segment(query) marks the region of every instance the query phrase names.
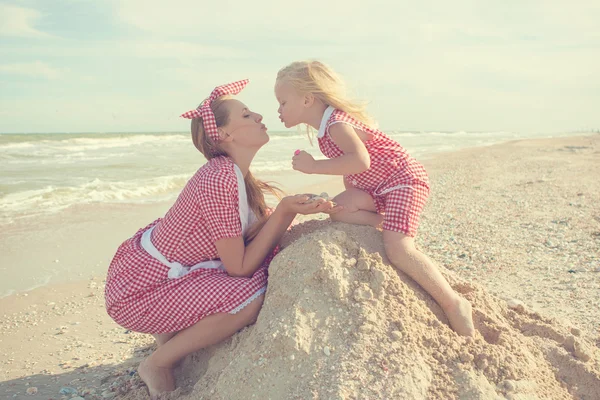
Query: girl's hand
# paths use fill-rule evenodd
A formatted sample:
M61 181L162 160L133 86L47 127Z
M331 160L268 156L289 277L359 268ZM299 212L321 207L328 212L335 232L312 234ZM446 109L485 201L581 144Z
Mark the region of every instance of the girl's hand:
M311 196L302 194L304 195L287 196L282 199L278 206L283 211L289 213L301 214L305 215L314 214L322 212L327 213L336 208L332 202L321 198L319 198L313 201L309 201Z
M304 173L311 174L314 172L314 167L315 161L312 155L311 155L305 151L296 151L296 152L292 159L292 165L293 169Z

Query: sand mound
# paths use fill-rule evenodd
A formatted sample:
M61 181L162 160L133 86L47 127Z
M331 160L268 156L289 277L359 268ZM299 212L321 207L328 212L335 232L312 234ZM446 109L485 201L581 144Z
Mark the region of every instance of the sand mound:
M509 308L505 302L485 292L481 287L463 282L444 270L453 287L472 302L478 335L473 339L460 338L449 328L441 310L430 297L404 275L398 275L383 256L381 233L371 228L315 221L297 226L287 240L289 244L274 260L270 269L269 287L263 309L256 324L244 330L225 343L190 356L178 370L178 384L184 387L170 397L189 399L465 399L600 399L600 351L576 329L529 311L517 303Z

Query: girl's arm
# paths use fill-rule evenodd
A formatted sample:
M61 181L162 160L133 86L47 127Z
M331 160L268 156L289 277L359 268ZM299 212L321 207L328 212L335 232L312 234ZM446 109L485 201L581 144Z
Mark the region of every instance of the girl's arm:
M251 277L280 241L283 235L297 214L310 214L327 211L333 207L332 203L321 200L305 204L301 204L308 200L308 196L303 195L284 197L255 238L245 247L243 237L224 238L217 241L215 245L226 270L229 275L237 277Z
M314 160L310 154L303 152L294 157L293 168L302 172L313 174L338 175L344 175L357 174L366 171L370 166L370 158L367 150L364 144L353 127L347 124L341 123L333 124L329 129L329 133L333 141L344 154L342 156L325 160Z
M349 189L354 187L354 185L344 176L343 180L344 186L345 189Z

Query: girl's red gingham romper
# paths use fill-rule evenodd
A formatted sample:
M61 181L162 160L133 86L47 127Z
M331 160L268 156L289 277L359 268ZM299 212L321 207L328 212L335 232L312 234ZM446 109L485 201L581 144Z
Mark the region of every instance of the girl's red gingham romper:
M340 157L344 154L333 141L329 133L330 126L339 123L345 123L358 130L365 132L369 137L364 143L370 157L370 169L358 174L345 175L344 178L354 187L369 193L373 199L378 213L384 214L383 229L403 233L414 238L418 227L419 217L429 195L429 183L427 173L422 165L409 155L402 146L379 130L368 127L345 112L330 107L325 111L318 136L318 141L321 152L328 158Z
M120 325L132 331L155 334L179 331L193 325L206 316L217 313L236 313L267 290L267 267L271 257L249 278L229 276L225 270L200 268L175 279L168 279L169 267L149 255L141 245L142 234L149 228L154 227L151 238L152 243L169 262L178 262L185 266L191 266L203 261L219 258L215 242L221 239L243 236L238 205L238 185L233 161L226 157L218 157L210 160L195 173L165 216L139 231L119 247L109 267L105 291L106 308L109 315Z

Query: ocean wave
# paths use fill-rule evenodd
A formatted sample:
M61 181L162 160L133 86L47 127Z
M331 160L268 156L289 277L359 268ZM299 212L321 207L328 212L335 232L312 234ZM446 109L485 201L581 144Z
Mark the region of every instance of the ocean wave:
M291 155L290 158L283 161L259 160L254 160L250 168L253 173L270 172L277 172L281 171L292 170L291 163Z
M9 142L0 144L0 153L34 149L50 151L58 151L75 152L88 151L117 148L124 148L155 143L159 143L163 145L170 142L176 144L190 141L189 135L179 134L131 134L120 136L108 135L104 137L98 135L94 137L75 137L60 139L46 139L30 141ZM59 136L64 138L64 135Z
M22 149L35 147L35 142L16 142L14 143L10 143L0 144L0 151L6 150L17 149Z
M188 136L174 134L172 135L136 135L120 137L106 138L77 138L62 140L59 143L61 144L60 148L67 151L84 151L104 149L135 146L153 143L160 143L163 145L169 142L178 144L185 141L186 143L190 140Z
M12 154L0 154L0 161L7 164L18 165L44 165L67 164L79 164L83 162L89 163L94 161L107 160L117 158L123 158L128 156L131 154L123 153L111 153L91 155L83 152L71 153L61 153L51 156L38 152L30 154L22 154L18 155Z
M283 135L277 135L269 134L269 141L271 142L284 141L289 141L308 140L306 135L301 135L293 133L289 134Z
M169 199L175 197L190 178L190 174L182 174L178 175L165 176L149 179L140 179L128 181L110 182L97 179L78 186L47 186L43 188L10 193L0 198L0 213L8 217L13 216L19 216L59 211L74 204L91 203L150 203Z

